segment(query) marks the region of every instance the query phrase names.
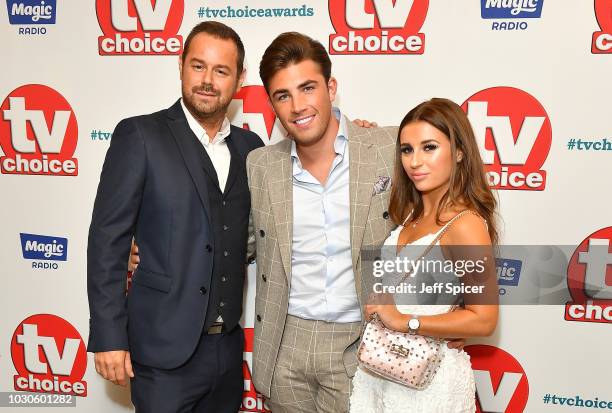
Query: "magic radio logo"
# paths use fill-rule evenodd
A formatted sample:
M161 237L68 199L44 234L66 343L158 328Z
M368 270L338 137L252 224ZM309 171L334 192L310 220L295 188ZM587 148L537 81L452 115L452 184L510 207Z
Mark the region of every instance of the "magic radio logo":
M492 23L491 30L525 30L529 27L526 19L538 19L541 17L544 0L481 0L481 17L484 19L495 19Z
M67 261L68 245L68 239L66 238L33 234L24 233L20 233L20 237L23 259L32 260L32 268L37 269L50 269L54 270L58 269L58 262Z
M78 160L73 156L77 145L78 135L77 121L73 110L67 100L57 91L47 86L36 84L28 84L20 87L12 91L5 99L0 107L0 145L4 153L0 160L0 171L4 174L73 176L78 175Z
M491 187L495 189L522 190L545 190L547 172L541 169L548 155L552 140L552 131L549 117L544 108L536 98L522 90L510 87L495 87L480 91L465 101L462 106L472 125L481 153Z
M47 34L47 25L56 25L56 19L57 9L56 0L6 0L7 12L10 25L18 25L18 35L43 35Z
M228 109L228 117L233 125L239 127L250 130L255 133L267 144L273 144L285 138L287 134L276 116L268 100L268 96L264 87L256 85L251 86L244 86L234 97Z
M524 411L529 395L529 383L524 370L518 360L509 353L497 347L486 345L471 345L465 347L465 351L470 355L472 368L475 375L477 413L496 412L505 412L520 413Z
M612 0L595 0L594 4L596 17L600 28L600 31L593 33L591 51L595 54L601 54L612 53Z
M251 373L254 332L254 328L244 328L244 335L245 339L243 368L244 386L243 401L239 412L248 413L269 413L270 409L265 402L263 396L257 392L252 382Z
M178 34L184 14L184 0L96 0L96 9L98 21L103 35L98 38L99 55L177 55L182 52L183 38Z
M11 355L14 366L17 373L14 377L14 390L20 391L64 394L85 397L87 393L87 384L83 379L87 365L87 355L84 342L78 331L68 322L62 318L49 314L36 314L25 319L18 325L12 337L11 344Z
M581 242L572 255L567 270L567 283L573 301L566 303L565 316L566 321L575 321L605 323L612 323L612 227L605 227L591 234Z
M420 30L426 18L429 0L329 0L329 13L335 32L329 36L329 54L423 54L425 47L425 35Z

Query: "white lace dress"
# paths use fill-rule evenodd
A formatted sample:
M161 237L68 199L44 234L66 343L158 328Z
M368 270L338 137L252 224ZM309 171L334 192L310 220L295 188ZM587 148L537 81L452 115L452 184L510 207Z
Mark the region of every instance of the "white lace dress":
M448 348L443 344L444 357L438 370L432 381L427 388L420 390L412 389L381 378L360 367L353 378L353 386L350 402L350 413L475 413L475 384L469 356L466 352ZM396 305L400 313L409 314L428 315L444 313L450 310L450 305L404 305ZM387 239L383 251L383 258L392 252L395 256L395 250L402 227L400 226L393 231ZM422 246L421 251L433 241L444 227L437 233L428 235L413 242L410 246ZM419 248L410 248L410 256L417 255Z

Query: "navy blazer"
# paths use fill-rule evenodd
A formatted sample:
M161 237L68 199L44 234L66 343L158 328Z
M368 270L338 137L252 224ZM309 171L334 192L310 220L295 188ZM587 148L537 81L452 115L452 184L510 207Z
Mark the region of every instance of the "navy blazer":
M87 283L90 313L90 330L88 351L129 350L133 359L141 364L167 369L182 365L193 352L200 338L208 306L208 297L200 291L202 286L209 292L213 265L213 233L210 221L208 190L197 145L201 145L189 127L179 100L168 109L151 114L122 120L115 128L102 171L90 226L87 253ZM232 140L244 166L248 152L263 145L260 138L252 132L231 126ZM132 237L137 241L141 262L128 297L125 293L127 265Z

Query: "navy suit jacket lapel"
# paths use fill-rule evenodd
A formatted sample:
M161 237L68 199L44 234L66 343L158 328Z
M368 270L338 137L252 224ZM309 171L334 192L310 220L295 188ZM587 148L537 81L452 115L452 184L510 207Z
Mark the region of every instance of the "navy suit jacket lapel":
M205 164L200 157L201 152L197 145L201 145L197 140L189 126L179 100L167 110L168 125L172 135L176 142L184 162L188 170L207 216L210 226L211 222L210 206L206 181L204 174L205 168L201 165ZM216 180L216 172L214 175Z

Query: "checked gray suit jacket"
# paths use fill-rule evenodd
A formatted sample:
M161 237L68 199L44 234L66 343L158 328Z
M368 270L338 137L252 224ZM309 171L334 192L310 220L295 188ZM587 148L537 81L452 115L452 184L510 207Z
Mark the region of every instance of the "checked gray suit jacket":
M247 160L247 171L251 195L252 223L256 241L257 269L253 363L253 382L258 391L269 397L271 384L287 316L291 276L293 213L291 140L284 140L274 145L258 148L249 153ZM397 128L361 128L347 120L349 157L351 248L356 288L362 307L369 292L362 291L360 249L370 247L379 248L395 226L387 214L391 185L385 185L393 174ZM356 350L360 332L356 332L352 345L345 350L343 358L347 373L352 377L357 367Z

